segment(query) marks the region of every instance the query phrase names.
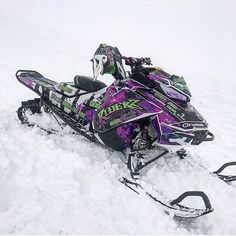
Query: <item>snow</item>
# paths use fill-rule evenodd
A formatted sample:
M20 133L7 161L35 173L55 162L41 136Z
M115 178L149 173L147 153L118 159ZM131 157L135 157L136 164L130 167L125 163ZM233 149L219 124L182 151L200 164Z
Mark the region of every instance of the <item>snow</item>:
M8 1L0 0L0 160L0 234L185 234L236 234L236 209L235 205L236 193L236 184L229 185L207 173L215 170L225 162L235 161L236 145L234 136L236 132L236 97L235 92L236 56L236 2L232 0L180 1L129 0L115 1L102 0L98 1L34 0ZM170 199L174 199L184 191L193 190L202 190L208 195L215 211L191 222L179 222L164 213L160 207L144 196L138 196L120 184L115 178L127 173L125 165L120 153L107 150L97 145L92 144L81 136L65 135L47 135L39 129L21 126L15 112L22 101L37 97L30 90L18 83L14 75L17 69L34 69L51 79L58 81L71 81L76 74L92 76L91 64L89 60L100 43L106 43L118 47L123 54L130 56L150 56L155 64L172 73L185 76L193 96L192 103L207 120L211 131L215 134L215 141L188 149L189 156L184 160L173 157L163 158L145 172L144 178L146 182ZM108 84L113 80L108 75L99 78ZM230 168L233 174L236 168Z

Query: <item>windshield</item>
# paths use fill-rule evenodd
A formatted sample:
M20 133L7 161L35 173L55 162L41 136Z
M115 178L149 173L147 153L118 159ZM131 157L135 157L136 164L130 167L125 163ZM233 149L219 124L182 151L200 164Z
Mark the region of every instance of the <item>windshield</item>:
M168 79L169 80L171 85L182 92L191 97L191 94L185 81L183 77L179 77L175 75L171 75Z
M191 94L185 81L183 77L180 77L176 75L171 75L161 70L155 70L150 73L149 72L148 78L151 80L153 80L159 83L162 89L166 95L172 98L178 99L183 101L187 101L190 99L191 95Z

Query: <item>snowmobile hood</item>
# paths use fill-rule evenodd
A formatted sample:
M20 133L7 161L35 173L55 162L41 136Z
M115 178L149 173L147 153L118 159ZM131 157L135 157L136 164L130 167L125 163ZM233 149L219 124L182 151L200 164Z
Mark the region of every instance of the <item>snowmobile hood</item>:
M169 98L176 99L180 101L184 101L189 102L190 100L191 94L184 77L180 77L176 75L170 75L167 73L161 70L153 70L150 74L149 72L148 78L156 82L161 88L165 95L169 97Z

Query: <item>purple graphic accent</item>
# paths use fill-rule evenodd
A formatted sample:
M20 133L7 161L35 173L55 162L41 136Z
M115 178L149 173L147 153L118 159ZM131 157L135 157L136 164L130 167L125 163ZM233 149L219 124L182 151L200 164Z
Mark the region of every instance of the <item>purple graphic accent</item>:
M116 94L115 94L117 91L115 87L116 86L112 86L112 88L107 90L105 97L107 97L107 98L101 106L101 108L104 108L105 107L121 101L125 99L126 97L126 93L125 95L126 90L122 90ZM113 90L113 94L112 92Z
M24 77L19 76L18 78L25 84L30 87L34 89L36 84L36 83L29 79L27 79Z
M159 119L161 122L162 123L168 124L172 124L177 122L177 119L170 114L166 112L162 112L164 113L158 115Z
M134 123L129 123L127 124L123 124L123 125L118 127L116 130L117 135L121 138L122 138L124 142L124 146L127 147L129 147L131 143L132 139L132 134L134 129L138 127L138 124Z
M169 97L183 101L187 101L187 97L174 89L170 87L168 87L164 85L160 85L163 90L168 97Z
M79 113L85 105L83 103L81 104L76 104L76 108L78 111Z
M168 85L169 84L167 80L165 79L167 79L165 75L162 73L158 71L155 71L155 73L149 73L149 75L147 75L147 77L148 79L160 82L160 83Z
M156 114L162 112L162 109L154 104L150 103L150 102L134 92L127 88L121 90L115 94L111 97L107 98L107 100L102 104L100 109L98 110L98 114L96 115L95 124L96 130L101 131L99 132L104 132L121 124L127 122L136 118L136 116L138 120L140 116L145 117ZM130 101L135 101L134 105L130 107L126 104ZM119 104L118 110L110 107L115 104ZM107 109L110 112L103 112ZM125 104L125 106L122 105Z
M79 115L83 118L85 123L88 124L86 123L91 123L95 115L96 111L95 109L89 107L82 103L83 104L77 104L76 107L77 110ZM81 115L82 113L82 117Z
M177 99L181 101L187 101L188 97L183 94L170 85L170 79L167 78L164 74L159 71L156 70L155 73L149 73L149 75L147 75L147 78L151 80L157 81L160 85L165 94L166 95L171 98Z
M163 110L161 108L151 103L146 100L141 100L143 101L139 102L139 106L141 107L146 111L144 112L155 113L159 113Z
M117 90L117 89L115 85L113 84L111 85L107 88L104 96L107 97L111 96L118 91Z
M127 82L126 82L129 88L136 89L142 88L140 89L144 88L143 87L140 83L136 82L133 80L127 80Z
M88 122L91 123L94 117L96 112L95 109L90 108L90 109L85 112L85 116Z

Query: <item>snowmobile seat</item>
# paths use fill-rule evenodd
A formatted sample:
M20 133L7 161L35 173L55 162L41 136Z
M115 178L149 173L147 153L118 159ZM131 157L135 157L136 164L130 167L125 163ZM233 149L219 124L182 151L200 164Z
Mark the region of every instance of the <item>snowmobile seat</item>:
M106 87L106 84L98 80L94 80L93 78L85 76L77 75L74 79L74 83L75 87L79 88L83 90L91 92L95 92Z

